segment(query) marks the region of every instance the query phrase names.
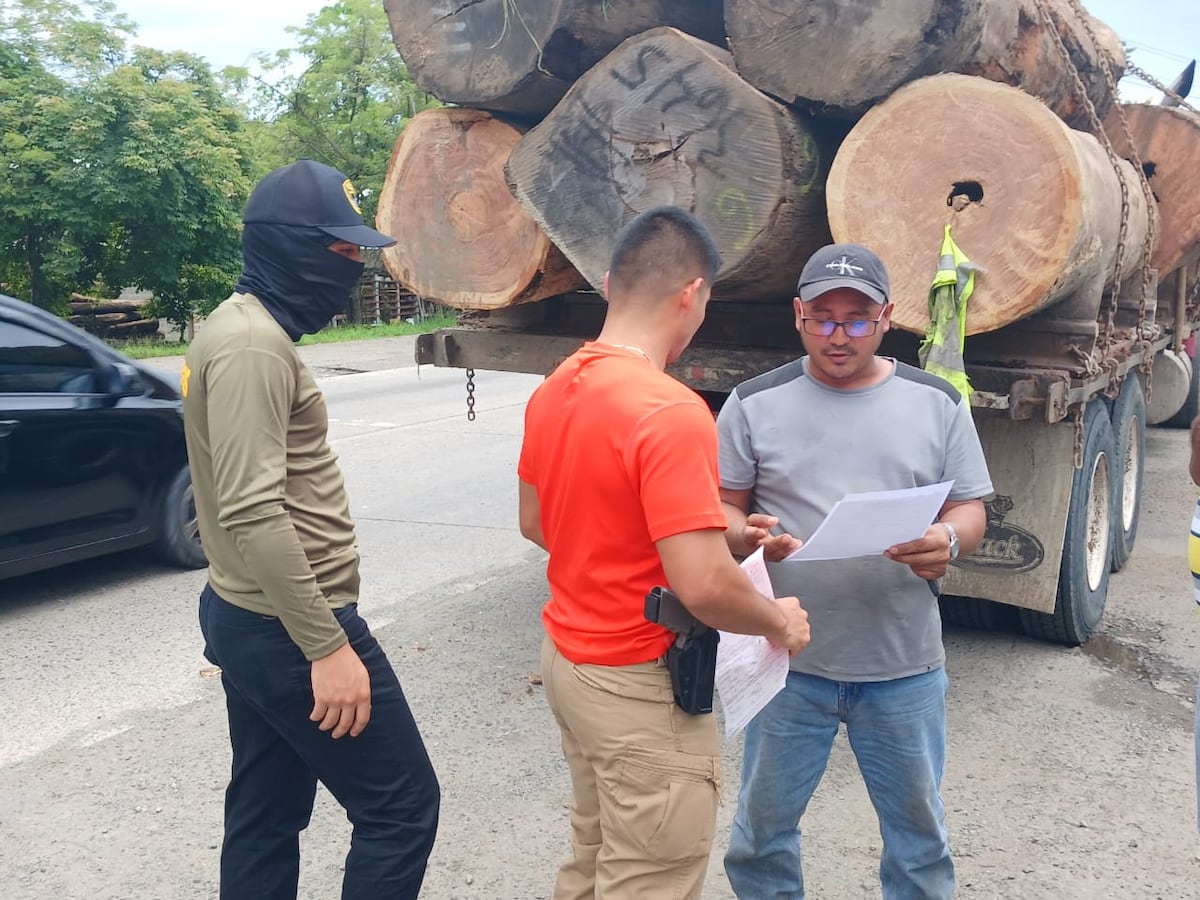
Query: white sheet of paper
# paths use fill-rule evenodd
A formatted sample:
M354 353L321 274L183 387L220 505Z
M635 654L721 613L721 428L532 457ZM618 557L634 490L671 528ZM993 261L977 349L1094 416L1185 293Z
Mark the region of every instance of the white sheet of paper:
M878 555L894 545L920 538L934 520L945 502L953 482L943 482L938 484L899 490L848 494L836 503L824 520L802 546L787 557L787 561L832 560Z
M764 636L721 632L718 646L715 676L716 688L723 708L727 738L737 733L784 687L789 667L789 655L786 650L772 645ZM741 564L754 586L767 597L774 597L765 563L763 549L759 548Z

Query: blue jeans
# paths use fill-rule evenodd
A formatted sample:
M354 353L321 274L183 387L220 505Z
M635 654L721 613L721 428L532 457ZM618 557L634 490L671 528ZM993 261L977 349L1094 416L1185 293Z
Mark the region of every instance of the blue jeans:
M369 674L371 685L371 719L360 736L334 739L308 718L312 710L311 666L276 618L258 615L225 602L207 585L200 598L200 624L206 643L205 656L222 670L233 756L231 779L225 795L225 832L221 855L220 900L296 900L299 868L299 833L309 824L318 778L345 809L353 829L343 880L342 900L409 900L418 894L435 837L440 799L436 777L398 681L384 653L353 605L334 612Z
M799 822L826 768L836 731L842 721L879 820L883 846L879 870L884 900L940 900L953 896L955 881L940 791L945 755L945 699L948 683L943 668L894 681L857 683L835 681L796 672L789 673L786 686L750 724L746 730L742 782L725 867L736 896L756 900L804 900Z

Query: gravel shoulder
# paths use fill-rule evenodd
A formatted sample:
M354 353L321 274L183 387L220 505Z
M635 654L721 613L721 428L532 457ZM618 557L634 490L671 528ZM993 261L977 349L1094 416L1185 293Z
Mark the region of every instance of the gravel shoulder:
M1126 570L1113 579L1101 635L1082 649L1039 644L1011 630L948 629L949 749L944 791L962 898L1167 899L1200 898L1192 726L1200 633L1185 560L1185 535L1196 493L1186 476L1187 433L1155 428L1148 434L1146 487L1138 545ZM500 377L480 376L481 396L496 398L473 425L463 421L456 373L441 373L447 407L404 419L413 402L379 375L345 379L343 392L389 390L395 413L382 424L374 411L337 424L334 442L346 471L364 553L363 611L399 671L444 788L442 822L423 897L505 899L550 897L555 868L567 850L568 779L552 717L534 680L541 638L539 611L546 592L543 556L516 533L514 468L521 427L521 404L499 394ZM22 583L22 595L0 594L0 650L6 660L0 695L13 714L0 753L0 894L7 900L183 900L215 897L222 800L229 760L222 691L200 654L193 609L203 573L170 573L147 562L111 559ZM879 838L874 814L842 736L804 822L806 878L810 896L835 900L876 897ZM323 789L303 844L302 898L337 897L350 826ZM301 348L313 367L382 372L411 362L411 337ZM740 741L725 744L725 792L705 897L731 897L721 864L738 788ZM82 724L67 730L56 723L70 712Z

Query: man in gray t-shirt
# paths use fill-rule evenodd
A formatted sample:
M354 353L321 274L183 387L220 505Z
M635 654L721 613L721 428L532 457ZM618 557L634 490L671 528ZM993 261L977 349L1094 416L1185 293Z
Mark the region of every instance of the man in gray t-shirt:
M945 754L945 673L940 621L933 586L958 554L971 552L983 537L986 522L982 499L993 491L968 403L946 381L877 353L891 310L887 272L874 252L855 244L822 247L804 266L794 304L797 325L807 356L739 385L719 413L721 495L729 522L727 541L737 555L763 546L776 594L799 595L809 613L811 644L793 659L787 685L747 727L742 785L726 865L732 887L742 898L803 898L799 822L825 768L834 737L842 721L878 816L883 842L880 871L884 898L950 898L955 884L939 790ZM817 528L832 506L847 493L908 488L953 481L947 502L921 539L893 547L880 557L820 562L779 562Z

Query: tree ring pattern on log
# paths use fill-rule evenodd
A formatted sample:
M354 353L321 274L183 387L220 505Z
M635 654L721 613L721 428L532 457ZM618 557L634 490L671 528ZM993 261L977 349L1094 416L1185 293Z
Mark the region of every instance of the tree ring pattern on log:
M1122 210L1118 177L1097 139L1070 129L1040 101L1021 90L976 77L946 73L907 84L864 116L845 139L834 161L827 184L830 227L836 240L861 242L877 250L890 272L895 309L891 321L900 328L922 334L929 324L928 293L938 262L944 226L950 223L959 246L980 269L968 307L967 334L990 332L1072 296L1072 318L1095 318L1115 261ZM1127 276L1139 262L1149 216L1131 165L1121 162L1130 191L1130 223L1122 269ZM980 201L947 206L948 194L971 182L977 183Z
M396 46L418 85L444 101L521 112L529 105L548 109L565 92L566 84L553 77L541 64L542 50L562 16L564 0L383 0Z
M489 195L472 187L454 192L447 201L447 218L459 240L469 242L485 234L489 226Z
M1194 254L1200 241L1200 116L1183 109L1143 104L1125 104L1123 109L1152 191L1157 200L1160 217L1159 243L1149 263L1159 271L1160 281ZM1128 143L1114 111L1105 121L1105 128L1118 154L1129 155Z
M446 102L506 112L530 120L547 113L573 82L626 38L657 26L673 26L715 44L724 42L723 4L716 0L384 0L394 41L418 85Z
M758 88L791 104L854 120L906 83L941 72L969 73L1020 87L1039 97L1075 128L1091 128L1083 106L1075 92L1073 78L1055 46L1056 38L1043 22L1036 0L808 0L726 0L726 20L730 46L742 75ZM1049 0L1058 30L1078 68L1089 95L1103 116L1113 103L1103 68L1108 65L1065 0ZM1114 62L1114 79L1124 67L1124 51L1115 33L1093 18L1090 27Z
M823 0L796 3L791 0L726 0L726 17L729 40L739 70L750 83L788 103L854 117L908 81L947 67L958 49L978 43L982 25L979 0L899 0L895 2ZM847 60L862 63L846 65Z
M504 162L522 134L520 129L483 111L448 108L425 110L411 120L395 146L380 198L377 226L398 242L382 251L389 273L418 294L457 308L494 308L536 300L583 286L583 278L566 263L544 233L509 193L503 174Z
M660 28L632 37L579 80L545 120L521 138L506 167L511 190L591 284L600 288L617 230L639 212L664 204L690 209L707 225L725 260L716 283L717 296L741 299L790 298L803 259L829 238L821 189L833 147L818 138L812 121L765 96L735 75L729 54L671 28Z

